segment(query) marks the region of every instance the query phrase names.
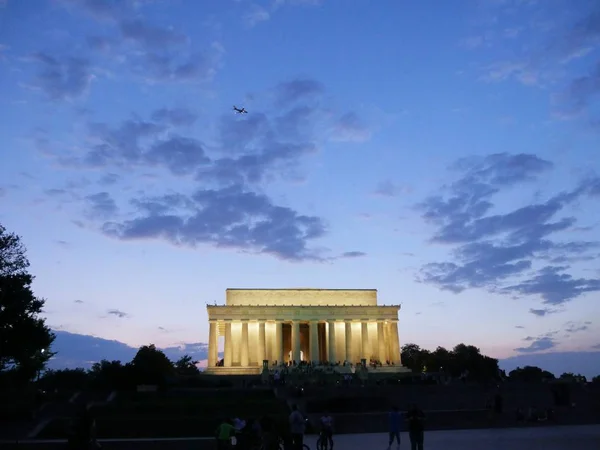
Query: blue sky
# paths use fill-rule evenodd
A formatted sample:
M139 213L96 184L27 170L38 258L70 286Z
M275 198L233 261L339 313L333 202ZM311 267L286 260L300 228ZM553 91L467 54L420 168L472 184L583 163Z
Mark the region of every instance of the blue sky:
M0 170L0 222L22 236L29 249L37 294L46 298L47 321L58 331L94 336L135 346L152 343L168 348L207 341L206 302L222 302L227 287L378 288L380 303L401 304L400 339L430 348L466 342L497 358L548 352L589 352L600 349L600 250L599 167L600 11L593 0L495 0L374 2L331 0L198 1L124 0L4 0L0 10L0 134L3 143ZM231 105L244 106L250 113L235 115Z

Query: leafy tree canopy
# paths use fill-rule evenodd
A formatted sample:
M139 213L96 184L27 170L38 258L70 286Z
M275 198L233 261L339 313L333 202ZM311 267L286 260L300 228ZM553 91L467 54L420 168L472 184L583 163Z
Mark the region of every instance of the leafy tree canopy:
M13 233L10 233L0 224L0 371L16 371L19 380L24 382L30 380L45 367L46 363L52 355L50 348L55 336L46 325L44 319L39 316L46 301L35 296L31 288L33 277L28 271L29 262L26 256L26 251L20 237Z
M526 366L522 368L518 367L509 373L509 376L511 380L526 382L541 382L545 381L554 380L555 376L552 373L535 366Z
M433 351L426 350L413 343L409 343L402 346L402 363L414 372L442 372L454 377L458 377L462 375L466 376L470 379L483 381L497 378L499 374L498 360L481 354L479 348L471 345L460 344L449 350L443 347L438 347Z

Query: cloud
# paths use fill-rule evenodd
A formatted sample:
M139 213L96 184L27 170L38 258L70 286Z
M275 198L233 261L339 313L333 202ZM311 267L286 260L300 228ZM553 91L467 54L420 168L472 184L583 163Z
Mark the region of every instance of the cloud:
M244 22L247 26L252 27L262 22L269 20L271 16L269 12L264 8L258 5L254 4L250 6L250 10L245 13L243 18Z
M367 253L360 251L347 251L349 252L345 252L340 256L343 258L357 258L367 256Z
M260 23L270 20L277 11L283 7L290 6L319 6L322 2L322 0L272 0L270 11L256 3L252 3L249 8L242 17L245 24L249 27L253 27Z
M570 321L565 324L565 328L564 331L568 333L575 333L583 331L587 331L592 323L591 321L586 321L580 322Z
M116 204L108 192L100 192L85 197L88 217L93 218L109 218L116 214L118 209Z
M197 83L211 81L221 65L224 49L220 43L214 42L199 51L188 36L172 29L155 25L141 18L138 10L147 3L136 0L117 2L102 0L63 0L61 3L73 11L83 11L87 16L113 26L119 37L88 36L87 41L88 47L95 50L107 58L101 66L118 70L123 67L150 83ZM119 65L114 65L114 61L119 61Z
M337 142L364 142L370 139L371 135L371 131L358 115L352 111L341 116L333 125L331 140Z
M595 344L597 345L594 345L590 348L595 349L600 349L600 344Z
M127 318L131 316L129 314L117 309L111 309L107 311L107 314L115 316L119 318Z
M516 293L520 295L538 295L544 299L544 304L559 305L567 302L587 292L595 292L600 291L600 279L574 278L570 275L563 272L570 267L564 266L548 266L539 270L535 276L518 284L503 288L504 292Z
M113 173L110 173L103 175L98 182L100 185L107 186L113 185L118 182L120 178L119 175Z
M94 122L88 124L74 152L65 151L63 146L54 156L63 167L81 169L101 169L107 175L99 180L105 191L85 196L87 216L91 222L90 226L111 237L124 240L145 239L163 240L174 245L192 247L207 245L258 254L266 254L290 261L330 261L316 245L317 240L325 235L328 226L321 217L304 214L265 195L265 185L274 181L288 182L301 179L303 164L306 157L317 152L321 143L326 141L331 118L319 105L325 88L318 81L303 78L280 83L267 92L262 112L258 107L245 117L228 112L217 119L216 126L202 127L202 140L196 135L186 135L197 130L181 130L196 119L196 115L184 108L159 108L145 118L135 115L115 123ZM177 187L165 193L151 187L148 194L137 193L127 202L119 202L118 208L113 198L122 198L122 192L111 194L111 186L125 176L141 176L147 168L157 169L154 173L162 177L170 175L177 178Z
M37 63L40 68L32 87L41 90L49 99L54 101L63 100L73 100L83 95L87 92L94 77L91 71L91 67L89 61L83 58L72 57L56 58L44 53L40 52L31 56L29 59Z
M123 21L120 25L121 34L124 39L133 41L140 46L152 51L158 49L186 43L188 39L185 35L176 32L170 29L163 28L149 25L140 19Z
M315 97L324 93L325 88L321 83L313 79L303 78L300 78L281 83L277 86L275 91L276 95L276 105L281 107L288 106L300 101L305 101Z
M379 183L373 193L373 194L377 196L390 197L395 197L401 194L407 194L412 192L411 188L407 186L397 185L391 181L387 180Z
M189 55L178 52L149 52L138 54L130 54L128 60L132 71L150 83L163 82L186 82L195 83L212 81L218 70L221 64L222 56L222 48L217 45L213 45L209 49L193 53Z
M550 337L544 336L546 337L533 338L529 337L524 340L531 342L529 346L516 348L513 350L519 353L530 353L543 351L551 349L556 346L556 342Z
M516 81L526 86L541 88L549 92L553 100L554 116L560 119L584 118L590 125L596 121L594 108L590 108L591 101L599 94L600 64L594 51L600 38L599 13L597 6L580 8L575 16L567 9L562 11L566 20L557 21L553 19L562 12L549 4L537 2L541 5L537 14L552 16L548 21L525 19L523 28L530 28L531 32L526 34L535 34L536 40L535 45L527 45L525 51L518 52L516 57L508 60L496 61L484 67L483 79L491 82Z
M197 120L197 115L185 108L161 108L161 109L154 111L151 116L152 120L170 125L175 127L192 125Z
M114 20L120 18L125 14L128 1L95 0L60 0L59 3L72 10L79 10L84 12L91 17L97 20Z
M555 218L563 210L581 198L598 195L600 183L597 178L584 179L573 190L558 193L543 201L518 208L506 213L494 211L493 197L502 191L533 181L541 174L552 168L553 164L534 155L501 153L478 158L462 158L452 166L461 176L445 189L449 194L431 196L417 206L425 221L435 227L431 242L454 245L450 261L428 263L421 268L418 280L458 294L468 288L484 288L491 292L515 296L540 295L544 304L557 305L567 302L585 293L600 290L600 281L595 279L574 278L566 272L570 266L546 265L533 273L535 262L566 260L576 260L598 246L598 242L566 241L551 240L551 235L572 229L577 219L570 216Z
M556 313L559 311L558 310L547 308L537 309L531 308L528 312L539 317L546 317L544 316L551 314Z
M320 260L318 252L308 248L308 243L324 235L326 227L319 217L302 215L290 208L276 205L265 195L246 190L239 185L220 189L201 189L189 196L159 197L139 200L138 204L148 202L154 206L150 208L141 208L136 219L119 222L108 222L103 225L104 234L124 240L156 238L163 239L177 245L194 247L200 244L208 244L218 247L236 249L255 253L268 254L290 261L313 260Z

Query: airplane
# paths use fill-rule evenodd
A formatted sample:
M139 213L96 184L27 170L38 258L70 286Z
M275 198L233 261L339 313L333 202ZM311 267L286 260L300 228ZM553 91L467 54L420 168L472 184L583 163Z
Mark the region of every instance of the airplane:
M238 113L239 114L247 114L248 112L244 107L240 108L238 108L235 106L233 106L234 111Z

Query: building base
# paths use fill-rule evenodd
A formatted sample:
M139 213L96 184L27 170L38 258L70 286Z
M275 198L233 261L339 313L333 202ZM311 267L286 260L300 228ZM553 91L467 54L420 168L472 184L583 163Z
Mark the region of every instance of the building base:
M228 375L260 375L262 371L262 367L257 366L245 367L234 366L232 367L224 367L221 366L217 367L211 367L207 368L203 373L209 375L221 375L219 376Z
M405 373L411 373L410 369L404 366L400 365L393 365L389 366L385 366L377 367L376 368L370 367L368 369L369 373L374 374L384 374Z

